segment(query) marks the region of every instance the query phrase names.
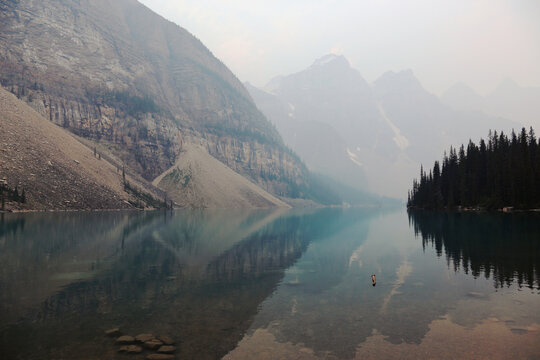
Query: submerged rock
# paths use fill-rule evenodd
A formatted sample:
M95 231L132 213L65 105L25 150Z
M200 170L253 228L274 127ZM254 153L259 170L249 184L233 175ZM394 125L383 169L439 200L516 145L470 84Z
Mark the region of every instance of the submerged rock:
M155 336L151 334L140 334L136 336L135 339L137 342L144 343L153 339L155 339Z
M175 346L163 345L165 346L161 346L158 350L158 353L164 353L168 354L173 353L176 349L176 347Z
M165 345L174 345L175 341L171 338L167 336L159 336L159 338L158 339L162 341Z
M125 336L121 336L116 339L116 343L121 344L131 344L135 342L135 338L131 336L123 335Z
M135 353L140 353L142 352L142 348L140 346L134 345L129 345L125 346L121 346L118 351L121 352L132 353L137 354Z
M149 349L156 349L162 346L164 344L160 341L155 339L148 341L144 343L144 346Z
M119 329L120 328L111 328L113 329L106 330L105 333L106 336L115 337L122 335Z

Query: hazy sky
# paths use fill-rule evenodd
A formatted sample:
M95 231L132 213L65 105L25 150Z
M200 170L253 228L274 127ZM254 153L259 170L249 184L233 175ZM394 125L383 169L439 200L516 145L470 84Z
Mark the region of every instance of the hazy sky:
M387 70L412 69L427 89L438 94L457 81L466 82L483 95L491 90L504 78L510 77L523 86L540 86L540 0L393 0L275 0L269 1L247 0L139 0L154 11L185 28L197 37L243 81L249 81L256 85L262 85L276 75L293 73L308 67L315 59L332 52L345 55L370 83Z

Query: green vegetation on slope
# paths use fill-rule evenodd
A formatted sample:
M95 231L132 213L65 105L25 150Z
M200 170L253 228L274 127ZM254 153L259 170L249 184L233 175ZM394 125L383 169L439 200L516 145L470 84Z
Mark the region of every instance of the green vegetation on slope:
M133 95L126 91L112 91L100 89L92 90L86 89L86 95L91 103L110 106L122 111L128 115L134 117L140 114L147 113L159 113L162 111L149 96L139 96Z

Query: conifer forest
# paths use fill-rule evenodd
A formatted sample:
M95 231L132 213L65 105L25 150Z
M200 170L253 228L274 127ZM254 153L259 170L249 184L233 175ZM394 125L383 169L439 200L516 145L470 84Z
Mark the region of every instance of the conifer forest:
M509 137L502 132L490 131L487 142L481 139L478 145L470 140L466 147L462 144L458 151L451 146L448 154L445 152L442 164L436 161L431 171L427 172L421 167L420 178L413 181L413 187L408 196L408 207L413 208L436 209L466 207L492 209L499 209L505 207L512 207L516 209L530 209L540 207L540 147L532 126L528 132L523 127L517 135L513 130Z

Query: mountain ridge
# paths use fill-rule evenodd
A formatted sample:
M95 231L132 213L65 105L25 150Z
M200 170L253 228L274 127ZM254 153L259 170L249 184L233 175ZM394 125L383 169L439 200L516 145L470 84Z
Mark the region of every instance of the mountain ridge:
M540 87L529 87L521 86L508 77L499 82L495 88L485 95L480 95L468 85L462 82L459 82L453 85L442 94L441 99L445 104L458 111L473 111L482 112L494 116L506 118L518 123L523 126L536 128L540 126L540 121L538 114L540 111Z
M272 93L262 95L251 87L247 87L260 110L276 125L287 145L300 154L310 168L316 168L350 186L405 200L411 182L419 170L421 164L430 164L438 158L446 148L453 144L466 142L469 137L482 136L490 127L509 131L515 123L476 112L455 111L446 105L435 95L426 90L410 69L386 72L370 84L365 81L358 70L354 69L343 56L327 55L318 59L304 70L272 80ZM303 133L314 133L314 123L326 124L327 128L319 131L311 143ZM319 156L315 159L310 155L323 152L334 153L332 160ZM303 137L307 139L302 146L298 147L298 139ZM361 170L362 174L358 173L351 175L351 169Z
M197 39L184 29L156 14L135 0L66 0L45 0L40 2L21 0L16 2L4 1L0 4L0 83L50 121L95 143L149 182L171 167L182 153L183 143L203 143L208 153L241 175L274 194L303 197L310 196L309 171L283 143L280 135L257 109L250 96L236 76Z

